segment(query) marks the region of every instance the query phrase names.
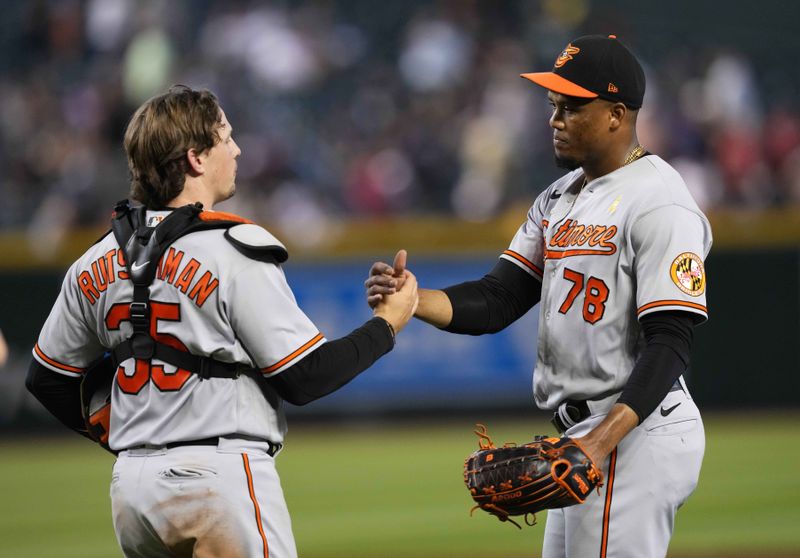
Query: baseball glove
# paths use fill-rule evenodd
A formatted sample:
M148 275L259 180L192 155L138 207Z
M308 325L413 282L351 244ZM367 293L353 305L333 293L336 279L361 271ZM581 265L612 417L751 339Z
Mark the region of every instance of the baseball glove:
M472 508L471 513L479 507L503 521L509 521L521 529L519 524L508 517L523 515L528 526L536 523L535 514L544 509L561 508L583 503L592 490L601 486L603 482L602 472L582 449L576 440L566 437L559 438L536 436L533 441L522 445L507 444L499 448L494 446L484 425L478 424L475 432L479 437L479 449L466 458L464 472L464 481L477 505ZM529 515L533 517L532 521L528 521Z

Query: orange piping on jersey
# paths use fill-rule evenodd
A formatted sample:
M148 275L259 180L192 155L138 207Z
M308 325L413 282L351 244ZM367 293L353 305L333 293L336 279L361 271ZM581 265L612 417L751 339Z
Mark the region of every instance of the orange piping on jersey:
M46 355L40 348L37 343L34 348L34 350L39 357L46 362L51 365L62 370L75 373L83 373L85 369L71 366L57 362Z
M679 300L663 300L649 303L644 305L637 310L637 314L640 314L647 310L658 307L669 306L682 306L702 311L703 313L707 313L707 307L700 304Z
M244 224L253 224L255 222L231 213L212 211L203 211L199 214L199 218L203 221L232 221Z
M610 515L610 511L612 500L613 487L615 479L615 469L617 457L617 451L616 447L612 452L609 467L608 477L606 489L606 495L603 516L600 554L600 558L606 558L607 554L609 531Z
M504 250L503 254L511 257L517 260L536 273L541 276L543 275L543 271L538 267L527 259L518 253L511 250Z
M261 372L265 374L275 371L301 354L316 343L323 339L324 336L320 333L318 334L298 349L278 362L266 368L261 369Z
M249 459L246 453L242 453L243 462L251 501L253 502L255 513L255 517L259 532L262 539L264 552L263 554L264 558L268 558L269 554L267 540L262 525L260 509L254 490L252 475L249 464Z
M561 259L567 257L589 255L609 256L614 254L617 250L616 246L612 244L610 250L592 249L580 249L559 251L551 250L545 250L545 259Z

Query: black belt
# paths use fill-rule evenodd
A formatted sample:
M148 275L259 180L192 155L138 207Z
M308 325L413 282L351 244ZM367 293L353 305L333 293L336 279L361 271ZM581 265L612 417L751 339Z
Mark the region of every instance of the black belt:
M219 437L213 437L207 438L194 440L180 441L169 443L164 446L168 449L184 446L205 446L203 445L217 446L219 442Z
M563 433L571 427L583 421L591 416L591 412L588 406L587 400L568 400L558 406L550 422L555 426L559 433ZM684 390L679 378L672 386L669 391L671 392Z
M162 446L150 446L146 445L136 446L128 449L140 449L162 447L168 449L185 446L217 446L221 438L217 437L208 438L193 440L179 441L168 443ZM274 457L282 447L283 444L267 441L268 445L267 453L272 457Z

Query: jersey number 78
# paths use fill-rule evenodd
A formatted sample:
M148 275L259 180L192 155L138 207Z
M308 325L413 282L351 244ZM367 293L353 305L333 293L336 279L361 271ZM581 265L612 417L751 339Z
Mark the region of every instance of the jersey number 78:
M605 304L609 295L609 289L603 280L594 277L590 277L586 281L584 274L565 267L564 270L564 278L573 283L565 299L559 309L560 313L565 314L569 311L578 295L584 290L583 313L583 317L586 322L593 324L602 319L605 311Z

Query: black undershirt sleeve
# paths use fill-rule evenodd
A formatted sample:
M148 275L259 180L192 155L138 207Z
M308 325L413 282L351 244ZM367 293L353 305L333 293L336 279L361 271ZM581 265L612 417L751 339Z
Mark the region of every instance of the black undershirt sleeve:
M81 378L67 376L53 371L45 367L35 359L32 359L26 380L26 387L49 412L65 425L78 433L88 437L81 410L80 391Z
M535 305L541 299L541 282L516 265L504 259L500 259L493 269L480 280L466 282L442 289L450 300L453 310L452 320L443 330L453 333L476 335L498 332L517 320Z
M373 318L343 338L326 343L298 362L278 375L264 379L284 400L297 405L303 405L331 393L346 384L394 347L394 336L387 322L381 318ZM33 358L26 380L27 389L39 400L48 411L69 428L86 436L81 410L80 393L80 378L74 378L51 371Z
M640 423L649 415L664 398L680 375L686 371L690 361L690 351L693 338L694 319L691 313L678 311L663 311L644 316L640 321L646 343L637 361L618 401L627 405L637 413Z
M304 405L335 391L349 382L394 347L394 336L387 322L381 318L376 317L371 319L345 337L327 342L299 361L279 374L265 379L266 383L285 400L295 405Z

